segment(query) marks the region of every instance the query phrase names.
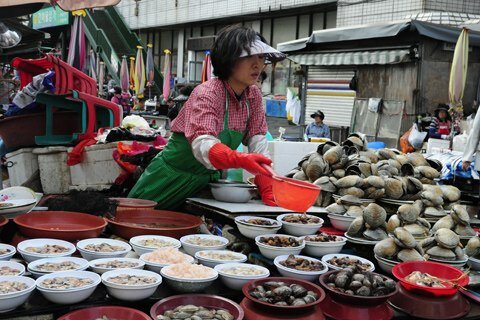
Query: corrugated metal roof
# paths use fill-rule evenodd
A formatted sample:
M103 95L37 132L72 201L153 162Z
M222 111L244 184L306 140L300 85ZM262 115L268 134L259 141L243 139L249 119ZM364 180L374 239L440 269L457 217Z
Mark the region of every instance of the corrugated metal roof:
M301 65L314 66L329 66L352 65L374 65L376 64L381 65L402 63L411 61L410 50L408 49L397 49L395 50L382 50L368 51L348 52L326 53L309 53L289 55L289 59Z

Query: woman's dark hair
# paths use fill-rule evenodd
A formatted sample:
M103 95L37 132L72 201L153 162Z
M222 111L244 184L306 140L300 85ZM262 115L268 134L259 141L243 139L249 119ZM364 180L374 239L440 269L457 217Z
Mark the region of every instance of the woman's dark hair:
M262 83L266 80L267 76L267 73L264 71L262 71L259 76L259 79L262 84L264 84Z
M438 119L440 119L439 116L440 111L445 111L446 115L446 119L444 120L450 121L452 120L450 115L448 111L449 110L449 106L448 105L443 103L439 103L435 111L435 117Z
M231 74L236 61L240 56L244 50L250 55L250 48L254 41L259 37L262 42L267 43L265 39L261 35L251 28L238 25L232 25L221 29L218 34L211 50L211 60L214 74L219 78L223 80L227 80Z
M116 94L120 94L122 93L122 89L118 86L116 86L112 89L114 89L114 93Z
M194 88L193 87L193 86L188 85L183 87L179 90L179 93L184 95L189 97L192 92Z

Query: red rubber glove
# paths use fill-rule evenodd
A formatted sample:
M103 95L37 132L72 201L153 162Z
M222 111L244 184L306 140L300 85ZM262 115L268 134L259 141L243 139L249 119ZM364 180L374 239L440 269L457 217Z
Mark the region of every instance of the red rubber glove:
M264 164L270 165L272 162L270 159L260 154L251 154L238 152L229 148L227 145L220 143L216 143L210 150L208 156L211 163L214 167L218 169L241 168L246 170L255 175L261 174L270 175L261 165Z
M275 203L272 187L272 179L274 179L270 176L262 175L257 175L256 177L255 175L254 183L257 185L261 198L265 205L272 206L277 206L276 201Z

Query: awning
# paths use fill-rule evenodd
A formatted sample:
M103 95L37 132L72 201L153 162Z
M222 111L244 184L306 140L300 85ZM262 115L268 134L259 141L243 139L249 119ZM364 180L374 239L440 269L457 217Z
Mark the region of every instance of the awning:
M411 51L408 49L395 49L391 50L359 51L352 52L320 53L306 53L289 55L288 58L298 64L310 66L330 66L353 65L378 65L397 64L411 61Z

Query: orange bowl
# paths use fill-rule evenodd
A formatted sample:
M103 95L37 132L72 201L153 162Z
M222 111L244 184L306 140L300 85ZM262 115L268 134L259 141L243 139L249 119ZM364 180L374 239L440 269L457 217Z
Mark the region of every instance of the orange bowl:
M290 178L280 177L273 177L273 192L275 200L278 206L300 213L306 212L315 202L321 190L320 187L311 183Z
M100 306L77 310L61 316L58 320L81 320L103 318L101 317L105 316L109 319L136 320L149 320L150 318L148 315L142 312L135 309L125 307L117 306Z

